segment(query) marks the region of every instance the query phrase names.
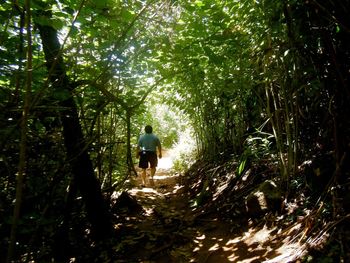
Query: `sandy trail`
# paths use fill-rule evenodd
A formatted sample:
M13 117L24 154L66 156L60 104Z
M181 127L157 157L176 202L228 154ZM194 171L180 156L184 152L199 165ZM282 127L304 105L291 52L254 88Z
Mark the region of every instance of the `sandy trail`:
M297 248L284 246L281 241L272 238L277 229L273 227L268 228L262 224L257 227L248 227L244 230L238 226L239 231L237 231L237 222L226 222L222 220L216 214L206 214L191 207L187 188L181 184L181 175L172 172L172 156L166 151L163 158L159 160L159 165L154 180L154 186L147 185L141 188L141 180L139 175L134 181L132 189L127 192L143 207L143 212L133 217L128 217L127 225L129 228L124 239L127 244L128 252L120 262L166 262L183 263L181 262L211 263L240 262L244 263L261 262L289 262L289 254L297 252ZM285 253L289 248L291 252Z

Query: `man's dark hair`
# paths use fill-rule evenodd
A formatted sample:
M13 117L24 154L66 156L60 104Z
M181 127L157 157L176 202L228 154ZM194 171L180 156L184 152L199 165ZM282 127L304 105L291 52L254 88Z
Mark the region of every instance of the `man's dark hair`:
M148 125L145 127L145 132L148 133L152 133L153 129L152 126Z

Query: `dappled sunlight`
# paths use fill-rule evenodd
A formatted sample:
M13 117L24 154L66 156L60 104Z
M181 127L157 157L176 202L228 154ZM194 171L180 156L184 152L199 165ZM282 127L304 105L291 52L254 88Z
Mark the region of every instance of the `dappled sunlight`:
M276 230L276 226L270 228L265 225L262 227L252 227L243 233L230 233L228 226L221 222L217 222L216 225L214 219L212 229L203 229L203 231L199 231L194 235L192 251L193 255L190 262L239 262L243 263L260 262L276 262L288 262L297 255L300 256L304 249L298 242L288 243L286 239L282 240L280 239L273 241L272 239L278 235L275 234Z
M179 178L179 174L174 174L172 175L155 175L154 178L154 186L150 186L150 185L143 187L141 187L141 181L139 177L136 181L136 187L133 188L129 190L129 193L134 196L139 196L143 198L147 198L153 200L159 198L165 198L170 195L175 194L179 191L185 187L176 183L173 183L171 187L170 187L166 184L162 183L166 180L167 181L175 181Z
M165 157L164 159L168 158L167 161L162 163L163 168L158 168L152 182L149 175L150 173L150 169L147 169L147 175L146 186L141 186L141 178L140 176L141 170L137 168L138 176L133 181L134 187L128 191L131 195L135 197L143 203L144 215L151 216L159 205L160 200L164 200L169 198L173 194L177 193L184 186L180 186L177 182L179 174L171 174L169 171L171 164L171 157ZM167 150L164 156L169 156Z
M166 175L167 174L157 175L157 173L154 177L154 180L163 180L171 178L176 178L180 176L178 174Z
M217 243L215 244L211 247L210 247L208 251L215 251L219 249L220 247L221 246Z
M166 250L166 255L176 262L204 262L208 263L235 262L245 263L266 262L274 263L287 262L296 255L300 255L305 249L295 240L291 240L290 236L294 236L300 232L301 225L297 224L283 230L274 224L269 224L270 217L264 217L258 225L248 218L237 220L234 225L221 219L217 216L201 217L204 211L192 206L191 210L186 196L187 192L186 187L180 183L182 174L170 172L170 162L168 158L157 170L152 184L149 180L144 188L141 184L140 176L134 180L134 187L128 191L133 196L143 205L142 218L128 217L130 222L134 220L139 222L138 229L145 236L149 236L148 245L155 251ZM217 185L217 193L213 199L219 199L228 186L230 180L225 180ZM162 246L154 244L153 240L161 240ZM230 179L234 177L234 173L227 174ZM199 216L198 221L193 215ZM151 171L147 170L147 175Z
M249 229L249 231L245 233L245 237L246 237L244 241L248 246L254 244L255 242L259 242L260 243L265 242L269 239L271 232L275 230L277 228L273 228L269 229L265 224L264 227L261 229Z
M141 189L135 188L132 189L128 192L132 195L146 196L148 199L155 200L157 198L165 196L161 193L152 188L148 187L142 187Z
M184 189L184 186L180 185L175 185L173 189L174 189L172 193L172 194L176 194L179 190Z
M144 215L147 216L151 216L153 212L154 206L152 207L147 207L149 208L145 207L144 208Z

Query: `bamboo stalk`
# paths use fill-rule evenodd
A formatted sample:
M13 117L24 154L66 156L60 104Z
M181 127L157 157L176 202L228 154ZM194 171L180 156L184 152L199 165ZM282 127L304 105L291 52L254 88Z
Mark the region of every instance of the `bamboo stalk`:
M23 186L25 177L26 161L27 133L28 127L27 127L29 115L30 103L31 92L32 86L32 39L31 16L31 4L30 0L26 0L25 3L26 14L25 18L26 22L27 40L28 45L27 50L26 80L25 91L24 104L20 126L21 130L21 138L19 148L19 159L17 179L16 188L16 196L11 229L9 246L8 251L7 258L7 262L10 263L14 257L16 241L16 237L20 216L21 207L23 195Z

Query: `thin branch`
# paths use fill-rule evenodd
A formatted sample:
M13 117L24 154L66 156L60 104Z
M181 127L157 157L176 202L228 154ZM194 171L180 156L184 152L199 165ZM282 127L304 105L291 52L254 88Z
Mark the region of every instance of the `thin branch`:
M16 189L16 196L14 209L13 214L13 220L11 228L9 248L8 249L7 262L11 263L14 256L16 240L17 229L19 224L20 214L23 192L24 179L25 177L26 163L27 133L28 127L27 127L29 115L30 105L30 97L32 86L32 40L31 15L31 9L30 0L25 0L26 16L26 21L27 41L28 45L27 50L26 81L25 92L24 105L20 127L21 127L21 135L18 170Z

